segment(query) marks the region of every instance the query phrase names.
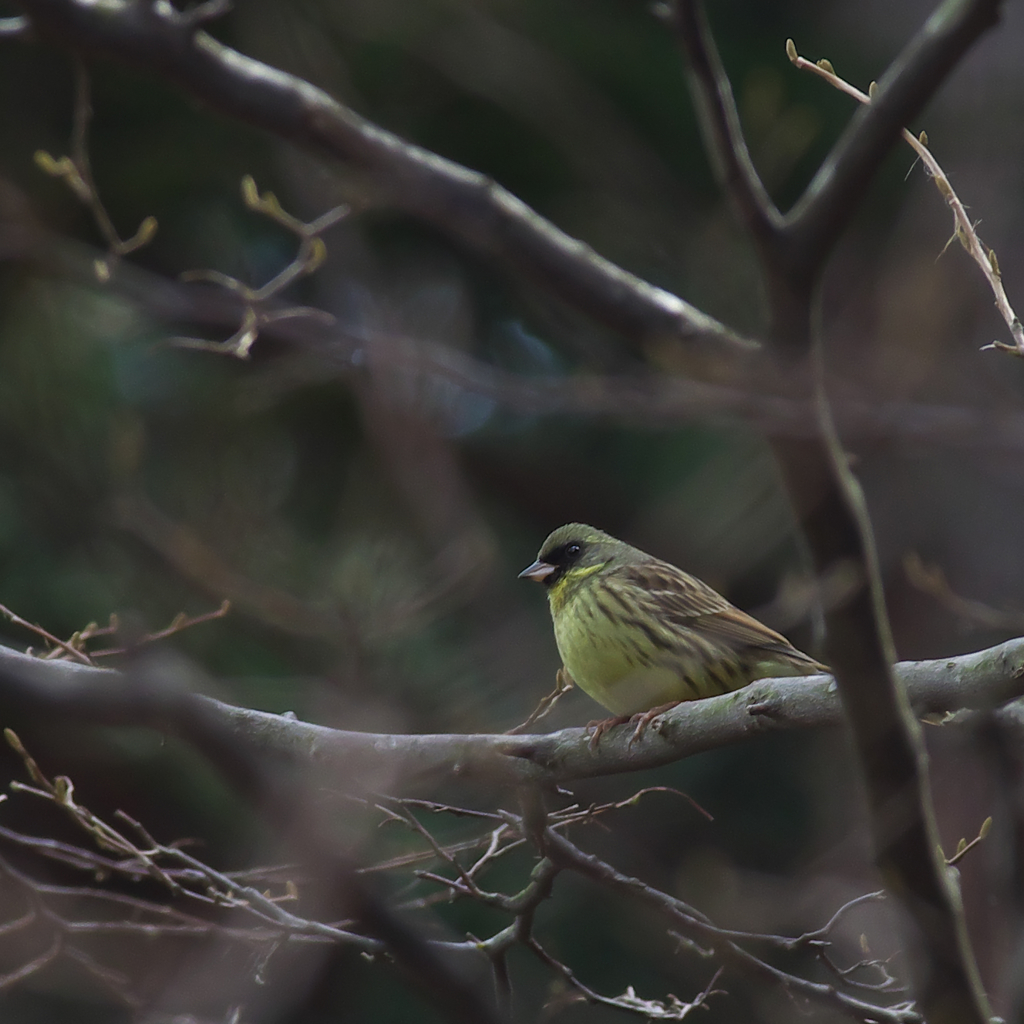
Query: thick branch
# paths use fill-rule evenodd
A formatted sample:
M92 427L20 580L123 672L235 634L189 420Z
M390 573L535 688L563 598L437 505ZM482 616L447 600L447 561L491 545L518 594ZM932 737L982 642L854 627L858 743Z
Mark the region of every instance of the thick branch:
M220 111L311 150L341 160L360 171L383 202L426 221L465 244L512 265L520 274L629 338L638 349L652 339L705 343L709 353L741 352L751 347L731 331L673 294L653 286L598 255L589 246L565 234L488 177L404 141L360 117L308 82L263 64L219 43L166 4L113 0L101 4L78 0L19 0L37 36L84 54L101 54L160 75Z
M32 712L97 724L142 725L175 732L191 743L197 741L197 721L214 723L223 736L256 752L260 758L279 757L303 765L315 765L320 785L378 790L454 777L512 785L527 783L552 785L580 779L651 768L765 733L840 726L844 719L834 682L826 676L765 680L730 694L681 705L656 722L640 742L629 746L632 730L626 726L605 734L596 750L591 749L587 730L574 727L543 735L394 735L340 731L274 714L237 707L187 692L181 679L141 687L137 675L61 661L43 661L0 646L0 705L6 713ZM1024 637L975 653L939 660L903 663L896 669L917 714L993 709L1024 694ZM198 735L207 753L211 725Z

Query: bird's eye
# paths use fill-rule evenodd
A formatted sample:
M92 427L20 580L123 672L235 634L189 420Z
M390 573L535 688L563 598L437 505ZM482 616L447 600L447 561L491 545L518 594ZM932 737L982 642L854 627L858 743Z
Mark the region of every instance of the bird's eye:
M565 553L568 558L574 558L579 554L581 549L579 544L575 543L571 543L565 548Z

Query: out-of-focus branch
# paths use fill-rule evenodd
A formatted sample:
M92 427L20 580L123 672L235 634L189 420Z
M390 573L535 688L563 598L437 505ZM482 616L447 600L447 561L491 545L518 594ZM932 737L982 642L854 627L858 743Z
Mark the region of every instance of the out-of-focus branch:
M113 510L118 525L141 540L157 552L178 572L213 594L226 597L236 607L271 627L296 636L336 643L358 643L359 630L353 616L336 601L331 608L304 601L283 590L250 578L229 565L219 553L186 528L170 519L144 497L136 494L123 494L116 500Z
M952 589L941 567L925 563L917 553L912 551L905 555L903 561L904 570L910 583L916 588L934 598L954 615L966 623L988 629L1004 631L1016 631L1024 628L1024 612L1007 611L992 607L980 601L961 596Z
M642 350L646 341L682 341L692 348L701 343L710 355L750 351L750 343L676 296L623 270L555 227L491 179L406 142L359 116L310 83L247 57L217 42L170 5L111 0L101 5L81 0L19 0L36 36L77 52L108 56L166 78L218 110L315 151L342 160L365 175L365 185L381 202L420 218L476 250L507 262L520 274L621 333Z
M9 37L26 36L29 34L30 26L28 18L21 16L11 17L0 18L0 38Z
M609 375L578 373L567 375L522 374L489 364L455 348L427 339L310 320L277 319L275 303L266 304L271 317L259 332L289 351L265 368L255 367L247 385L254 399L268 402L297 388L335 378L357 379L367 374L367 352L373 348L375 373L418 382L409 392L420 395L434 384L451 385L525 415L566 415L603 418L642 428L659 428L714 419L743 422L773 438L806 438L817 434L815 403L762 363L751 373L738 366L725 384L649 372ZM851 442L879 442L914 450L938 447L981 451L991 454L1024 452L1024 412L1009 408L979 408L876 398L855 390L849 381L830 383L834 413L841 436ZM182 283L122 262L110 286L144 312L165 322L231 333L244 315L244 299L230 292L208 286ZM32 263L39 271L86 283L94 282L95 249L52 235L34 224L0 220L0 258Z
M625 726L608 732L592 750L588 730L576 727L539 735L475 734L375 734L337 730L274 714L233 706L180 689L155 696L149 687L136 685L135 675L63 661L43 661L0 646L0 706L7 714L28 710L97 724L142 725L176 733L188 741L209 744L209 732L214 726L231 748L237 743L263 757L283 757L299 764L315 763L320 783L346 790L381 791L452 776L507 785L535 784L554 785L580 779L653 768L764 733L841 726L844 714L833 681L826 676L765 680L730 694L684 704L655 721L642 740L630 745L632 730ZM975 653L940 660L901 663L896 670L917 715L994 709L1024 694L1024 638Z
M744 139L731 87L713 40L703 6L697 3L677 3L660 9L660 13L673 25L686 55L691 94L705 133L705 144L727 198L733 202L740 214L752 239L759 245L771 245L778 238L782 223L782 217L756 172Z
M93 268L97 280L104 283L110 279L112 268L120 258L147 245L156 233L158 225L155 216L146 216L132 238L122 239L104 205L93 177L88 145L90 124L92 119L91 88L88 71L80 58L76 60L76 90L70 155L57 159L43 149L36 152L35 161L38 167L49 175L62 179L76 196L90 211L97 227L108 246L107 256L94 260Z
M241 324L230 338L220 341L183 337L171 339L170 343L180 347L231 355L246 360L263 327L281 319L310 319L329 325L334 323L334 316L321 309L304 306L291 306L268 308L268 303L282 294L299 279L315 272L326 258L327 249L320 235L349 215L350 207L340 206L326 212L311 222L303 222L284 210L272 191L261 195L253 178L247 174L242 181L242 197L247 207L267 217L297 237L299 243L295 257L278 273L261 287L254 288L235 278L218 271L208 270L189 271L181 275L181 280L187 282L203 282L219 286L239 297L244 304Z
M502 1018L473 982L431 946L425 937L394 913L338 849L336 839L323 834L308 807L309 796L301 780L278 760L267 759L250 737L237 730L216 705L189 692L187 674L183 667L151 663L146 670L141 664L129 675L72 662L39 660L0 647L5 662L0 674L9 685L4 703L7 713L55 714L65 708L80 721L143 725L183 737L220 771L229 784L283 834L289 835L311 870L326 880L324 898L337 896L362 933L379 941L413 984L450 1019L465 1024L497 1024ZM48 666L64 670L61 676L39 674ZM93 718L85 711L93 702L99 716Z
M168 517L141 493L124 493L114 500L113 511L117 524L153 549L176 571L212 595L226 598L233 606L271 628L299 637L314 639L356 655L368 645L407 628L410 621L466 584L489 555L482 542L472 546L473 534L460 546L457 540L441 550L428 566L430 579L422 588L406 597L389 602L386 615L367 617L332 593L327 599L301 598L285 590L250 577L233 567L192 529ZM433 482L437 487L444 479L437 473Z
M501 406L528 415L568 415L606 418L638 427L661 427L716 419L741 421L774 438L813 438L818 432L815 402L786 388L785 381L763 376L758 384L738 373L736 384L729 385L645 372L611 375L580 373L566 376L521 374L496 367L450 347L427 340L381 333L364 339L365 347L376 349L381 372L391 372L403 378L449 382L466 391L491 398ZM881 441L911 449L932 447L1007 452L1024 452L1024 412L1008 409L985 409L897 400L876 400L870 395L856 392L847 384L835 401L835 414L842 436L852 443ZM358 370L326 349L296 356L294 361L267 373L265 383L254 377L253 390L297 387L335 375L350 376Z

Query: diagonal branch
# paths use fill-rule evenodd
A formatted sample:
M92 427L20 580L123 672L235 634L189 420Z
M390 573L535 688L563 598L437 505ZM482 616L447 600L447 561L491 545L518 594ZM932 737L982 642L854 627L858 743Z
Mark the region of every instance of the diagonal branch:
M36 36L84 54L101 54L162 76L219 111L316 152L343 161L365 175L365 183L381 202L424 220L465 245L511 265L518 273L599 321L622 333L639 352L649 340L680 341L714 355L751 351L752 345L674 294L654 286L601 257L586 244L565 234L491 179L405 141L359 116L310 83L261 63L219 43L167 4L113 0L101 4L80 0L18 0Z
M754 242L767 250L776 245L782 223L782 217L763 185L749 155L731 87L709 27L703 4L680 1L663 13L679 39L687 58L688 84L704 137L704 142L723 192L734 203Z
M676 0L670 18L691 63L689 82L705 143L723 190L739 211L759 251L772 319L772 339L781 351L800 357L809 346L811 336L806 314L828 255L856 211L876 172L899 136L978 37L997 23L1001 0L945 0L879 81L869 106L859 109L797 204L784 218L779 218L750 161L734 102L699 0Z
M909 123L916 117L971 46L988 29L996 26L1003 0L945 0L879 80L869 105L859 109L808 187L804 195L786 218L787 245L783 251L795 279L807 280L818 276L822 265L858 207L880 165Z

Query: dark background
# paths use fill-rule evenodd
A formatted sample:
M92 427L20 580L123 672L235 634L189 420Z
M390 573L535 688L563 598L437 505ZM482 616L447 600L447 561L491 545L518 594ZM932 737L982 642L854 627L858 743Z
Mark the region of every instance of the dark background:
M235 600L230 617L178 635L169 644L211 675L224 699L342 727L382 731L497 732L519 723L551 685L558 661L541 590L515 578L552 528L573 519L593 523L693 572L809 650L816 641L798 602L777 600L807 572L766 440L740 422L695 423L675 429L516 411L450 382L389 369L364 374L349 349L333 374L281 340L258 341L249 362L169 347L168 337L199 331L81 273L101 243L89 216L62 183L39 172L32 154L67 152L75 80L69 56L33 42L0 41L0 603L62 637L115 611L138 632ZM251 56L309 79L384 128L493 177L561 228L740 331L756 335L764 323L753 253L710 178L673 38L640 2L365 0L279 4L243 1L212 33ZM648 774L579 785L581 801L623 798L640 785L679 786L715 816L710 824L670 794L653 794L584 839L621 867L692 901L723 925L798 932L822 923L843 900L875 886L842 738L800 735L752 742ZM1020 413L1023 378L1018 360L979 347L1007 334L980 273L954 241L943 201L904 147L892 155L826 276L824 327L830 369L865 398ZM123 236L154 214L160 231L129 263L169 279L190 268L214 268L260 285L293 257L294 239L242 205L238 181L249 173L296 215L310 219L358 191L342 169L210 112L147 75L102 63L91 66L95 117L88 146L101 196ZM351 335L430 341L524 375L636 369L619 339L442 234L383 209L364 209L325 235L329 261L292 295L332 312ZM964 621L909 582L902 561L911 550L944 569L955 591L1004 610L1024 609L1021 447L892 438L852 445L877 534L897 649L902 658L937 657L981 648L1015 634ZM758 168L781 206L796 200L855 104L786 61L785 38L865 89L930 12L929 4L734 3L708 5ZM80 799L101 812L125 806L162 839L198 835L211 861L230 867L274 858L274 844L203 763L155 734L16 722L46 771L73 775ZM918 124L998 259L1011 301L1024 295L1024 104L1021 6L1014 4L945 85ZM693 996L714 973L707 962L672 948L638 912L566 879L539 917L552 949L601 991ZM264 1018L297 1021L431 1019L385 968L352 958L299 1010L263 1008ZM988 814L984 762L962 738L930 731L940 829L949 850ZM42 974L0 998L7 1020L121 1020L105 993L67 968ZM997 837L964 866L966 900L983 972L998 1004L1006 942L986 888L1000 871ZM133 969L159 1005L224 1019L215 985L190 1004L191 950L185 944ZM140 494L219 562L177 563L117 500ZM789 1020L794 1006L729 978L708 1020ZM357 856L368 863L401 843L339 800L328 800ZM336 630L286 628L258 599L268 586L343 624ZM523 954L514 964L525 1020L535 1019L551 980ZM434 912L456 934L487 934L504 923L489 912L457 905ZM553 724L581 724L600 712L586 697L574 694ZM529 866L525 856L489 877L490 888L520 888ZM40 258L20 243L26 231L63 238ZM895 942L883 917L869 920L873 954ZM45 832L58 824L13 804L2 811ZM610 1021L613 1012L575 1006L559 1015ZM3 641L21 647L38 640L5 624ZM283 985L286 956L267 970ZM485 806L495 794L455 794ZM225 596L220 567L238 584ZM107 955L129 972L125 950Z

